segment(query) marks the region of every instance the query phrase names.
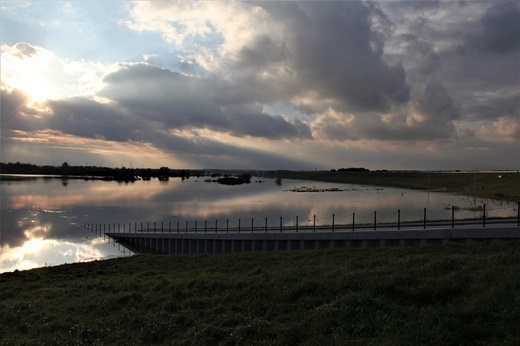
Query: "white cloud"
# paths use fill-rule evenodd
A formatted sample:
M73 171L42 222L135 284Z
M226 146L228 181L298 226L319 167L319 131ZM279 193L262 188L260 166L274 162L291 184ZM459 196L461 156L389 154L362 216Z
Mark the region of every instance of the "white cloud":
M59 99L81 95L95 95L102 85L101 81L102 77L111 67L100 63L82 60L68 60L57 56L52 52L41 47L22 42L12 46L6 45L1 45L2 59L2 72L1 77L2 83L12 88L23 90L30 98L36 101L41 101L45 99Z
M176 50L190 53L192 58L209 71L215 71L217 67L222 67L221 61L235 60L239 50L250 42L257 36L262 33L276 36L276 27L269 27L266 18L266 13L261 8L250 4L233 1L212 1L190 2L181 1L169 2L148 2L140 1L135 3L130 13L131 17L126 24L131 28L138 31L153 31L161 33L166 41L172 44Z

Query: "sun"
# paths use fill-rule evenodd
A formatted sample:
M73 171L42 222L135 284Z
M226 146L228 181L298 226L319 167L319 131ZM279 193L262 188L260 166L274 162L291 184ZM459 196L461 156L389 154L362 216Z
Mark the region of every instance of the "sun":
M33 83L26 83L28 84L21 87L21 88L26 94L30 99L32 101L39 103L49 99L53 98L52 88L48 88L43 81L36 81Z
M58 94L53 85L52 81L47 80L47 77L41 74L37 71L19 70L17 74L12 73L9 75L2 75L2 83L10 87L9 88L21 90L27 97L31 101L35 103L41 103L46 101L46 100L55 98Z
M41 248L43 244L43 240L36 239L32 239L27 241L26 241L23 246L23 249L31 253L33 253L38 252Z
M28 44L19 44L12 47L5 45L1 45L2 51L1 80L3 85L7 85L11 88L23 91L31 101L38 103L60 96L60 86L64 83L58 82L59 74L52 64L56 59L50 52L32 47L27 48ZM25 47L24 51L19 47Z

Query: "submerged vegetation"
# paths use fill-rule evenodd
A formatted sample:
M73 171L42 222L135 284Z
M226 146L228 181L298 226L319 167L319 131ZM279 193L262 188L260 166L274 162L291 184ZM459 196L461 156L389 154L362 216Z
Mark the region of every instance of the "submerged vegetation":
M320 188L303 186L301 187L297 187L289 189L284 189L284 191L295 192L338 192L345 191L345 189L335 188Z
M326 345L364 345L371 344L408 345L519 344L520 337L520 241L494 243L375 249L355 249L214 255L144 255L87 263L73 264L0 274L0 344L101 345L156 344L161 345L307 344Z
M292 179L310 180L339 183L359 184L413 189L418 190L454 193L479 198L487 198L517 202L520 201L520 173L516 172L424 172L403 171L361 171L357 169L352 171L344 169L336 171L281 171L277 172L277 177Z

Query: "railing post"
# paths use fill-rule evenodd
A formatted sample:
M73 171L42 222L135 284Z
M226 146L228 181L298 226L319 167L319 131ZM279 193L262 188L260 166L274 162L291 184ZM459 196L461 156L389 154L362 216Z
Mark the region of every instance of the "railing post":
M334 232L334 227L335 219L335 215L333 212L332 219L332 232Z
M154 234L156 231L156 222L154 222Z
M316 215L314 215L313 222L313 232L315 232L316 222Z
M423 229L426 229L426 208L424 208L424 212L423 223Z
M180 231L180 221L177 221L177 233L181 232Z
M197 220L195 220L194 223L194 230L196 234L197 232Z
M355 212L353 212L352 223L352 231L356 230L355 229Z
M171 233L171 221L169 221L169 233Z
M298 216L296 216L296 232L298 232Z
M161 223L161 233L164 233L163 222L162 220Z
M207 233L207 220L205 220L204 233Z
M150 230L149 226L149 222L147 222L147 230L148 234Z
M230 232L229 231L229 219L226 219L226 233Z
M280 232L282 232L282 216L280 216Z
M265 217L265 233L267 233L267 217Z
M453 229L454 227L454 216L455 208L456 207L452 206L452 220L451 218L452 225L451 225Z
M486 206L487 205L483 204L483 227L486 227Z
M254 218L251 218L251 233L253 233L254 223Z
M238 231L240 234L241 230L241 220L239 217L238 222Z
M374 211L374 230L378 229L377 228L376 223L377 217L377 213L378 212Z
M216 218L215 223L215 233L218 233L218 221Z
M398 230L400 230L400 209L398 209Z
M188 220L186 220L185 231L185 233L188 233Z

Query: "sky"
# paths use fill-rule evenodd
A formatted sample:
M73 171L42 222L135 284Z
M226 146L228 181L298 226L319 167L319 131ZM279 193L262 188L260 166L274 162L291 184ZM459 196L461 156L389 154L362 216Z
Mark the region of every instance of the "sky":
M352 167L375 169L468 170L520 170L520 6L518 1L137 1L4 1L0 1L1 84L0 161L54 164L142 167L317 170Z

